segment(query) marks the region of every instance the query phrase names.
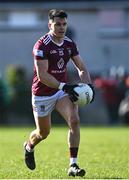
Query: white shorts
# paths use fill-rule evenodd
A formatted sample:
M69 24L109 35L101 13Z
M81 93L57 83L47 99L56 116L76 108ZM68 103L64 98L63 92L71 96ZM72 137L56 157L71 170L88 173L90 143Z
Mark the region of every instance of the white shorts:
M32 104L34 116L42 117L46 116L51 113L54 109L57 102L59 100L65 96L69 94L67 94L63 91L61 90L60 89L57 93L51 96L38 96L32 95Z

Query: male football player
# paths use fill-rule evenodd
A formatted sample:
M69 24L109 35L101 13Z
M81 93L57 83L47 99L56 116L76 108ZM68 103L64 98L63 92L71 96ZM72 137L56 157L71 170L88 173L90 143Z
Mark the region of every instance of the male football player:
M80 78L80 82L91 84L91 79L89 73L86 68L80 55L75 43L69 38L65 35L67 28L67 14L62 10L53 9L49 11L48 20L49 18L48 25L50 31L39 39L34 46L33 50L34 62L34 74L32 86L32 100L33 112L36 126L35 130L31 132L29 139L24 143L25 155L25 162L28 168L32 170L36 168L36 165L34 155L34 147L40 142L45 139L49 135L51 126L51 113L53 109L57 110L66 121L68 125L69 129L68 136L68 143L70 155L70 165L68 171L69 176L85 176L85 170L80 168L77 164L77 157L80 139L80 134L78 108L73 102L77 100L78 94L74 91L74 87L79 86L76 84L67 84L67 70L66 65L71 58L73 62L78 71Z

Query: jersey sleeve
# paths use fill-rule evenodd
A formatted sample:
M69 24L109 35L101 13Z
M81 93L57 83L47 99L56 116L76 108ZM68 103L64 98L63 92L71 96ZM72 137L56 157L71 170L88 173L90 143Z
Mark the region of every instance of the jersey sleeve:
M79 54L79 51L75 42L72 42L72 50L71 57L73 57Z
M45 46L43 46L43 44L38 42L34 45L33 52L34 59L39 60L49 59L47 57L47 51L45 50Z

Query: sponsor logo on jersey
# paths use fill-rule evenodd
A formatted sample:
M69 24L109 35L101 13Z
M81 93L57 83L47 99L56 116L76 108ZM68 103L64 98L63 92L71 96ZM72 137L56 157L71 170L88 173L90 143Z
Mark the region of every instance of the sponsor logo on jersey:
M58 74L63 73L67 70L65 69L61 70L52 70L51 73L56 74Z
M43 51L41 50L35 49L34 51L34 55L37 56L43 57Z

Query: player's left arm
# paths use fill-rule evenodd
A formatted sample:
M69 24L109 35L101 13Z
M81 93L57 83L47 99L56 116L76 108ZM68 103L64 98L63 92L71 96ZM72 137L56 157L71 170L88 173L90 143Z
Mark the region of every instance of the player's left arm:
M91 78L88 70L87 69L87 68L84 63L80 55L75 55L77 56L73 56L72 59L73 62L75 66L78 71L79 76L81 80L83 83L92 84Z
M89 71L88 72L87 68L84 63L80 55L75 55L77 56L73 56L72 59L75 66L78 71L79 76L82 82L88 84L91 88L93 92L93 97L91 103L94 99L95 95L94 87L93 87Z

